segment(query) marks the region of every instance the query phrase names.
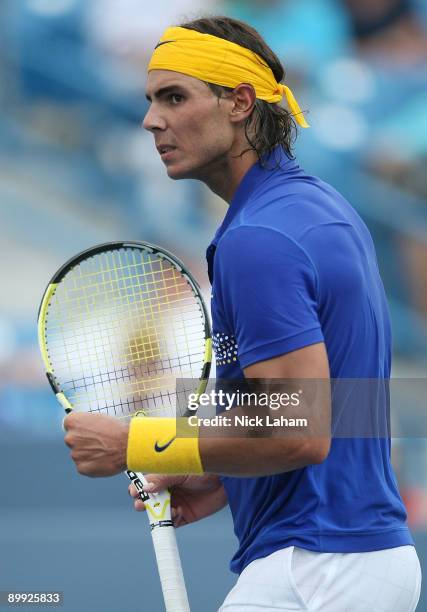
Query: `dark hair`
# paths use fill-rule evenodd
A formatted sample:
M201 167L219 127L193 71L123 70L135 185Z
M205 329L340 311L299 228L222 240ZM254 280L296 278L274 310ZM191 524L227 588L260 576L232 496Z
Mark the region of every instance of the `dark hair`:
M277 145L281 145L292 158L292 146L296 136L296 124L290 112L277 104L271 104L257 98L252 115L246 120L245 129L246 137L250 146L249 150L254 150L260 160L263 155L272 151ZM278 83L282 82L285 76L285 71L279 59L269 47L258 32L246 23L224 16L200 18L180 25L181 27L216 36L243 46L259 55L270 67ZM219 97L226 91L230 93L231 89L213 84L207 83L213 93Z

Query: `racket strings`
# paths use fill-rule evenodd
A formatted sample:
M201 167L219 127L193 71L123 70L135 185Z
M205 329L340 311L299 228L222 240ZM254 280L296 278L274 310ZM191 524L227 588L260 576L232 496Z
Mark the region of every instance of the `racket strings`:
M130 396L135 394L150 393L164 389L166 383L172 385L175 383L175 376L171 376L169 379L164 376L150 377L145 382L137 379L147 373L135 370L131 371L127 369L122 371L105 372L78 380L65 381L61 386L65 389L73 391L74 401L84 400L90 387L95 387L100 384L107 383L117 383L121 380L128 379L126 391L122 391L122 396L126 395ZM171 365L163 369L163 373L169 373L173 370L175 366ZM97 399L107 399L107 396L101 396L97 388ZM181 363L180 366L183 369L190 364ZM150 374L159 374L159 370L148 372ZM196 356L200 359L200 355Z
M204 357L205 325L202 307L188 280L168 261L138 249L124 249L115 253L102 253L82 262L68 273L56 289L47 312L45 330L47 347L56 379L73 406L78 409L102 411L120 416L142 410L160 412L176 408L176 378L200 378Z

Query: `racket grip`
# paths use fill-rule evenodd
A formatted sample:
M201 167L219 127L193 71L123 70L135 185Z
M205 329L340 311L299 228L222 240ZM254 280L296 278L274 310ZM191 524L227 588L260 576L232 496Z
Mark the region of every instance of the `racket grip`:
M176 538L174 526L158 526L151 529L152 537L164 599L166 612L190 612L190 608L187 595L181 563Z

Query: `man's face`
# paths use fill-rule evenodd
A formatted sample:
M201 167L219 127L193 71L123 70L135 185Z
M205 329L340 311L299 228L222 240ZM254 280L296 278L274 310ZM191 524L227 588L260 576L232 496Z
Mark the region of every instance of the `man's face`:
M173 179L189 178L205 180L225 162L233 144L234 134L233 124L229 120L232 101L215 96L205 83L195 78L172 71L162 70L153 70L148 75L146 94L150 103L150 107L143 121L143 127L153 133L156 147L166 167L168 176Z

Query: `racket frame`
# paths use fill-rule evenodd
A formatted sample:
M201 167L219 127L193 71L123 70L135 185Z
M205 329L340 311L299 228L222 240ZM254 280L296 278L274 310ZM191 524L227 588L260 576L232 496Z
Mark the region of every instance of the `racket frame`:
M44 330L44 326L49 305L58 285L71 269L90 257L116 249L137 248L144 250L170 262L181 274L189 284L202 311L204 320L205 344L204 362L198 387L196 392L197 397L205 391L209 377L212 357L212 349L211 330L208 312L202 296L200 286L178 258L167 250L150 243L134 241L114 241L100 244L83 251L66 261L52 277L44 293L38 312L38 336L40 349L48 381L59 402L67 414L73 411L73 407L56 381L50 360ZM162 588L166 612L189 612L190 608L171 515L171 496L168 490L152 494L144 491L143 487L147 482L143 473L129 471L125 473L137 489L140 497L146 507Z

